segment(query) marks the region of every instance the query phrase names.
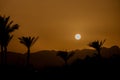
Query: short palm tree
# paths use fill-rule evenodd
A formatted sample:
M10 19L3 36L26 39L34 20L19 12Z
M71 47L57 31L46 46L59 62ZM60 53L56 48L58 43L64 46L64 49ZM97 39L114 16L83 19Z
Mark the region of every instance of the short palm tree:
M101 41L98 40L94 41L88 44L89 46L94 48L95 50L96 48L96 52L97 50L99 57L100 55L101 49L103 45L105 42L105 40Z
M68 52L62 51L58 51L57 56L61 57L64 61L65 63L65 67L67 65L67 61L75 54L73 52L69 54Z
M21 44L25 45L27 48L27 63L25 64L29 65L30 61L30 49L33 44L37 41L38 37L23 37L25 36L18 38L19 39Z
M13 23L13 21L10 21L10 16L6 17L4 16L0 16L0 39L1 53L1 63L7 64L6 63L7 58L6 60L7 55L6 57L7 51L7 47L9 43L13 37L13 36L14 35L10 34L19 28L19 25L17 24L12 25Z

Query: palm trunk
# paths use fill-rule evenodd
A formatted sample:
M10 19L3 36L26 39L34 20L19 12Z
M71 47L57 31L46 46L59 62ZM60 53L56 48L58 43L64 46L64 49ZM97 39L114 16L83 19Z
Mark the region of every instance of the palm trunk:
M101 50L99 48L98 53L98 59L100 62L101 58Z
M28 48L27 55L27 67L30 63L30 48Z
M7 47L5 47L4 54L4 63L7 64Z
M98 52L98 56L101 56L101 52L99 48Z
M1 64L5 63L4 62L4 49L2 45L1 47Z

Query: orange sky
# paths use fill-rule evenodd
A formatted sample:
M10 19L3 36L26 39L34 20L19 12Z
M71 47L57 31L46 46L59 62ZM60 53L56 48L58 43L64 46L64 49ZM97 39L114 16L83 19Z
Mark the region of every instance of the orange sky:
M120 36L119 38L120 32L120 1L118 0L0 0L0 14L3 15L11 16L11 20L14 20L14 23L18 23L20 25L20 29L19 30L14 32L14 37L12 41L10 42L9 49L10 51L21 52L25 52L26 50L24 46L20 44L18 39L16 38L24 35L29 36L27 35L34 36L39 36L39 39L32 48L33 53L34 51L51 49L60 50L68 50L77 49L88 48L87 44L91 41L98 39L99 40L107 39L107 40L104 46L109 47L113 45L119 45L120 47ZM74 34L75 34L79 32L82 36L82 40L78 41L74 39Z

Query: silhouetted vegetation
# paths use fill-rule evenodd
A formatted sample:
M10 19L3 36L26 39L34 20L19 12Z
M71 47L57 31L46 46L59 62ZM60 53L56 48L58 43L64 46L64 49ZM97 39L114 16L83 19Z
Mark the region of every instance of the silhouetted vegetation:
M6 64L6 59L7 61L6 57L7 59L6 53L7 55L7 47L9 43L13 37L13 35L11 33L18 29L19 25L17 24L12 25L13 21L10 21L10 16L6 17L7 16L0 16L0 39L1 53L1 63Z
M27 63L25 64L29 65L30 61L30 49L33 44L37 41L38 37L34 38L36 37L26 37L22 36L24 37L18 38L19 39L21 44L25 45L27 48Z
M95 41L94 41L88 44L89 46L95 48L98 53L98 56L100 56L101 49L105 41L106 40L102 41L97 40Z
M12 62L16 61L15 63L6 65L3 65L3 63L6 64L6 61L7 47L10 41L13 37L13 36L11 33L18 29L18 24L16 24L12 25L13 21L10 21L9 23L10 16L6 17L4 16L0 16L0 40L1 54L1 58L0 73L4 73L2 72L9 73L14 72L14 74L19 73L21 73L20 75L20 77L22 73L23 76L31 77L35 74L36 77L43 78L54 78L59 79L57 78L64 79L65 76L67 79L72 77L74 78L76 77L80 79L84 73L86 75L90 75L93 73L92 77L93 76L96 76L94 75L100 72L108 72L111 70L115 70L119 71L120 69L120 48L116 46L114 46L111 48L109 49L114 50L111 52L117 51L116 54L111 54L113 55L107 58L104 58L101 53L102 48L105 41L106 40L101 41L97 40L89 43L89 46L94 48L98 53L98 54L90 56L88 55L83 59L77 57L70 65L68 65L68 61L69 59L74 57L76 54L76 51L69 52L65 51L48 51L48 55L50 52L55 53L55 54L54 58L55 56L57 59L56 55L60 57L65 63L65 65L63 66L48 66L43 68L42 71L39 67L41 66L36 67L36 65L32 64L32 66L28 67L29 64L30 66L30 57L31 53L30 51L31 47L38 39L38 37L21 37L17 39L19 39L21 44L25 45L27 49L27 60L25 60L26 62L27 67L25 66L24 65L24 59L25 54L20 55L19 53L19 57L17 52L16 55L17 56L13 55L15 56L11 58L11 55L10 58L11 59L13 59L15 57L17 57L17 59ZM36 55L38 56L32 59L36 59L42 55ZM23 64L18 64L18 62L16 60L21 61L20 63L23 63ZM81 54L82 53L78 52L77 53ZM111 65L113 66L115 67L111 67ZM43 55L45 52L44 50ZM52 55L51 53L50 55ZM110 51L109 52L110 54Z
M65 51L58 51L57 56L59 56L64 60L65 64L66 67L67 63L67 62L69 59L70 58L75 54L73 53L69 53Z

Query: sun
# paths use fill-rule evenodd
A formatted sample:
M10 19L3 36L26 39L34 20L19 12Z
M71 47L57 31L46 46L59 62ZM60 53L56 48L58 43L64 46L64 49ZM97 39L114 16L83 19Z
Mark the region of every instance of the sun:
M76 40L80 40L81 39L81 35L79 34L75 34L75 38Z

